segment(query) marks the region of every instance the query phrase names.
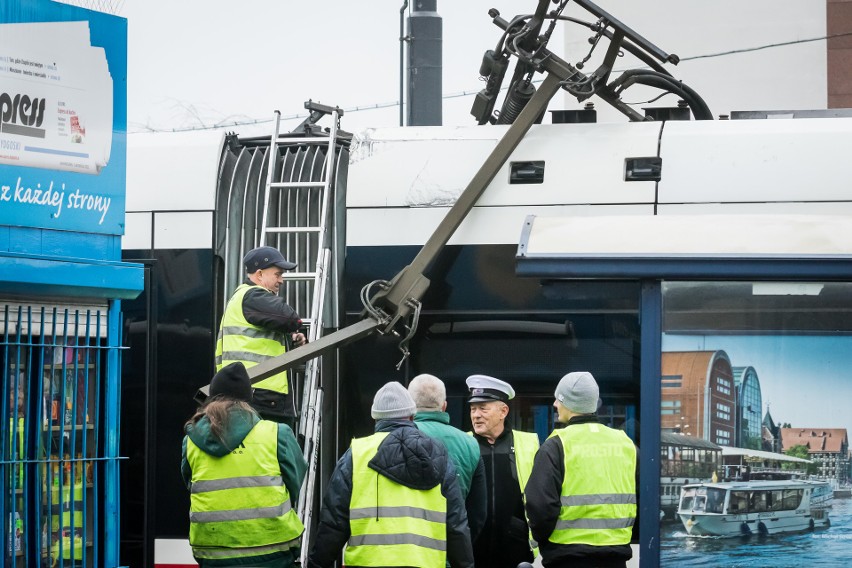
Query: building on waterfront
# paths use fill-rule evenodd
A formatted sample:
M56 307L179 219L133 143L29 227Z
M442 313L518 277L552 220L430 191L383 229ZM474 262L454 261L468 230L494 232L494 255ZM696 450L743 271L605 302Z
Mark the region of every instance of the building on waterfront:
M778 424L776 424L770 413L768 407L766 413L764 416L762 424L762 448L764 451L780 453L781 449L780 428Z
M734 376L729 356L722 350L711 351L671 352L662 353L661 366L662 370L661 385L661 428L665 431L684 434L709 441L720 446L736 446L736 423L737 389L734 383Z
M804 446L808 448L808 457L818 465L816 475L820 478L828 480L836 480L841 486L850 482L850 451L847 430L843 428L780 428L782 451L786 452L795 446Z
M737 391L736 416L736 440L735 445L738 447L758 450L762 448L762 396L760 384L756 370L750 366L732 368L733 376Z
M660 504L666 518L674 519L679 501L681 487L685 484L712 480L713 473L720 471L722 450L720 446L700 438L663 431L660 438L661 453L660 462L661 479L660 490Z

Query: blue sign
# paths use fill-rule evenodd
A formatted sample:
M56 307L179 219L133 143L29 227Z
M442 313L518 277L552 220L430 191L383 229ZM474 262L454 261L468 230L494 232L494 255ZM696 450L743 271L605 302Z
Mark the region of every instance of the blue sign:
M119 235L124 233L126 178L126 131L127 21L122 18L43 0L24 0L18 3L4 2L0 7L0 225L4 225Z

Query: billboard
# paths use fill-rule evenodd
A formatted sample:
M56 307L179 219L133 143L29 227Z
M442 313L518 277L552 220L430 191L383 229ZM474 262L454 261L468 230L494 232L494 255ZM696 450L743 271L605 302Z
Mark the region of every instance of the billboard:
M34 6L32 10L0 7L0 225L40 228L119 235L124 233L126 170L126 81L127 27L124 19L51 2L31 0L22 4Z

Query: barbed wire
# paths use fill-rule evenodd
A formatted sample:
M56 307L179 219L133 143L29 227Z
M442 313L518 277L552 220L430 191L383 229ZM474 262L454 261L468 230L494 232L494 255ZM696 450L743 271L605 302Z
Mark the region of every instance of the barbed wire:
M819 41L826 41L834 38L852 36L852 31L811 38L807 38L725 51L684 57L680 58L680 62L729 56L763 50ZM243 121L237 121L219 122L213 125L203 125L169 128L155 128L145 125L138 125L142 130L128 132L128 134L163 133L171 133L222 129L271 123L275 118L253 119ZM399 106L399 100L349 107L343 109L345 113L350 113L389 108ZM446 100L468 96L476 94L479 90L465 91L458 92L442 95L442 100ZM308 117L308 113L299 113L280 117L282 121L293 120L302 120ZM534 83L540 83L542 79L538 79ZM501 90L508 89L505 85Z

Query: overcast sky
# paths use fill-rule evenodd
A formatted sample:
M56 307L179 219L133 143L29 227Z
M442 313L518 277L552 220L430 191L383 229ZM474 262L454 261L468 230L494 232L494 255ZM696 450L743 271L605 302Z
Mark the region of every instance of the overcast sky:
M346 108L398 101L399 89L399 39L400 0L343 1L247 0L236 2L231 0L127 1L119 15L128 18L129 51L128 128L132 131L153 128L177 128L270 117L277 108L286 116L304 112L303 103L309 99ZM496 44L501 31L492 24L486 11L499 0L445 0L437 4L444 28L443 93L479 90L478 70L483 52ZM388 109L359 112L346 117L345 127L353 130L363 126L398 125L398 107ZM445 124L469 124L470 97L444 103ZM525 7L534 3L503 0L503 4Z
M396 102L399 95L399 28L401 0L241 0L124 0L117 14L129 20L128 128L130 132L189 128L269 118L277 108L285 116L304 113L303 104L308 98L347 109ZM684 58L824 36L825 32L825 0L719 0L710 10L704 2L613 0L599 0L599 4L661 48ZM825 41L818 41L681 62L671 73L697 90L717 115L735 109L825 108ZM440 0L436 3L443 22L443 94L475 93L483 86L477 75L483 52L494 47L501 34L486 12L494 6L506 17L535 10L536 0ZM549 47L572 63L584 57L590 32L576 26L560 26ZM353 132L369 126L396 126L399 119L399 107L347 113L342 127ZM474 124L469 112L473 95L444 100L443 113L445 125ZM579 108L577 102L558 95L550 108ZM253 131L250 127L231 128L242 135L269 133L268 123ZM572 3L566 13L588 20L593 18ZM618 62L622 70L631 67L627 57ZM676 101L662 101L655 106L673 105Z

